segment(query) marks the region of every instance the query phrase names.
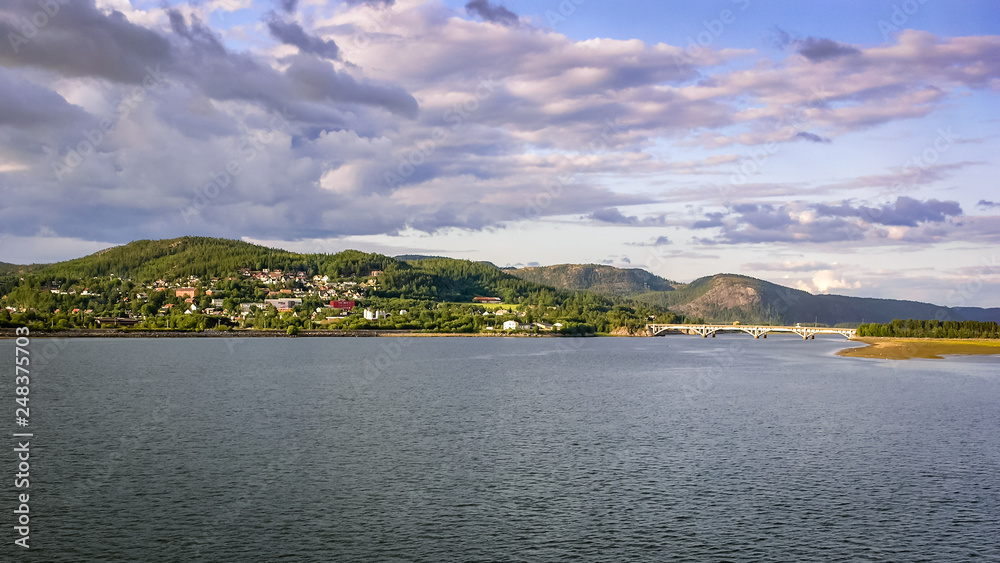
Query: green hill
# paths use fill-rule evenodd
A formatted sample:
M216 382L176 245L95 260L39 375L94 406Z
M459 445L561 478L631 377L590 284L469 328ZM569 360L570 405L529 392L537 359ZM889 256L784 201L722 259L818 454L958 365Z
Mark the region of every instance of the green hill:
M68 261L46 265L26 276L0 275L0 326L29 321L38 327L62 328L94 325L95 317L131 315L156 328L202 328L234 322L260 328L308 327L308 322L333 298L360 299L362 306L400 312L372 323L358 315L337 324L341 328L397 328L464 332L481 331L499 322L495 315L488 317L473 302L474 297L498 297L508 304L517 304L519 313L503 313L533 328L534 322L561 323L566 332L581 333L642 330L648 318L674 319L668 311L654 304L594 293L558 289L514 276L490 263L421 256L409 261L350 249L333 254L302 254L231 240L200 237L184 237L167 240L141 240ZM242 304L258 302L275 290L302 298L295 311L237 319ZM219 302L230 318L184 315L182 311L220 308ZM186 299L173 289L193 285L197 296ZM313 283L314 276L326 276L320 283Z
M46 264L40 264L22 265L0 262L0 276L5 275L9 275L24 274L32 272L47 266Z
M429 256L408 256L409 260L402 260L378 254L347 250L333 254L305 254L265 247L237 240L202 237L181 237L167 240L142 240L106 249L81 258L37 267L32 273L43 282L61 282L65 280L115 277L145 283L160 279L174 281L194 277L203 278L234 276L244 269L258 271L264 269L303 272L308 276L325 275L331 278L368 278L372 271L384 272L379 276L378 294L382 296L445 301L469 301L476 296L498 296L510 303L540 292L564 298L570 294L512 275L490 263ZM27 267L10 265L11 271Z
M641 269L622 269L604 265L589 264L583 265L564 264L544 267L532 267L514 270L509 270L512 274L526 280L563 289L581 291L590 291L605 295L623 297L653 291L673 291L674 283Z
M140 293L156 280L184 286L192 276L203 280L235 278L226 291L250 299L259 294L262 283L239 275L241 270L279 270L305 274L310 281L315 274L364 284L366 299L398 299L443 303L470 303L474 297L500 297L505 303L533 305L537 310L557 310L578 322L611 329L624 326L634 329L651 315L662 321L673 314L704 321L785 324L817 322L830 325L867 322L886 323L895 319L1000 320L1000 310L969 307L949 309L926 303L830 295L815 295L746 276L727 274L704 277L687 284L673 282L640 269L622 269L600 265L564 265L509 270L485 262L412 255L399 258L347 249L334 254L304 254L260 246L242 241L201 237L183 237L169 240L142 240L100 251L89 256L54 264L23 266L0 263L0 295L11 294L8 303L39 311L78 308L85 300L66 292L66 297L54 298L51 291L100 287L106 293L83 308L124 306L125 301L114 301L127 292ZM114 280L130 280L125 286ZM373 271L382 272L372 281Z

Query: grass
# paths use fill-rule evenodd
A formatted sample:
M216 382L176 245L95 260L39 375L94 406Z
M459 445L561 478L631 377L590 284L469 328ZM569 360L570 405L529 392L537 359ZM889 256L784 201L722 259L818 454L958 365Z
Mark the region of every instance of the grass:
M858 338L854 340L868 344L864 347L846 349L837 353L842 356L899 360L916 358L931 359L941 359L948 355L1000 355L1000 340L955 339Z

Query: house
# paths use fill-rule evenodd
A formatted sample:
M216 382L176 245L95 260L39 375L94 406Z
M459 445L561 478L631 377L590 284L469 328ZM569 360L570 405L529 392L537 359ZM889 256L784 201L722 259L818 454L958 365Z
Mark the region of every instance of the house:
M379 276L383 274L383 271L381 270L375 270L371 271L370 277L375 277Z
M212 299L211 302L212 306L216 308L220 308L221 309L224 305L224 300L222 299Z
M554 329L554 325L548 323L542 322L537 322L533 324L541 330L550 331Z
M262 310L266 309L266 303L242 303L240 306L244 314L249 313L252 307L256 307Z
M485 304L502 304L502 299L498 297L474 297L473 300L474 303Z
M364 309L364 318L367 320L377 320L386 318L390 315L385 311L381 310L373 311L369 309Z
M347 311L351 311L355 305L355 301L347 300L334 300L330 302L330 307L336 309Z
M519 324L518 322L513 320L508 320L510 321L505 321L503 324L503 330L515 330L519 328Z
M192 287L184 287L182 288L176 288L175 293L176 297L181 297L194 298L196 293L196 288Z

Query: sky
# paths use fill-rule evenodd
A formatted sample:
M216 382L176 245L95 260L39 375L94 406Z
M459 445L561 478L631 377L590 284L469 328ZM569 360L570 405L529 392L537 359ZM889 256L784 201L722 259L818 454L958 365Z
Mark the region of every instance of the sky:
M0 262L37 263L70 259L128 241L193 235L226 237L304 252L335 252L350 248L388 254L432 254L512 266L592 263L645 269L682 283L714 273L741 273L812 292L919 300L950 306L1000 306L1000 165L1000 8L995 1L855 0L796 2L721 0L699 2L568 0L5 0L0 6Z

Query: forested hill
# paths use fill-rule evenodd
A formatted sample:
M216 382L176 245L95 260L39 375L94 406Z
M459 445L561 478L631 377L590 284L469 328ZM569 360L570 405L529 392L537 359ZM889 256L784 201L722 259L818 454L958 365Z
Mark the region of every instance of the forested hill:
M47 266L43 264L21 265L13 264L4 262L0 262L0 275L22 274L40 269Z
M1000 320L1000 310L969 307L951 309L932 304L911 301L829 295L816 295L746 276L731 274L720 274L704 277L687 284L667 281L642 270L590 265L562 265L510 271L515 275L564 289L582 290L628 298L660 306L687 317L712 322L729 323L734 321L771 324L818 323L831 325L870 322L888 323L895 319L977 320L981 321ZM669 288L656 288L655 283L669 284Z
M681 321L661 306L617 297L557 289L513 276L490 263L431 257L408 260L351 250L330 254L302 254L231 240L184 236L176 239L134 242L73 260L47 265L27 275L0 274L0 327L27 323L36 328L93 327L101 317L129 317L146 328L191 329L222 327L293 329L332 325L341 329L408 329L455 332L499 330L496 325L515 320L520 330L554 330L557 322L568 335L618 331L641 332L650 318L668 322ZM350 315L335 314L332 302L339 300L357 301ZM281 312L274 303L262 307L264 298L278 300L274 294L297 302ZM497 297L504 301L493 314L487 305L474 303L474 297ZM381 316L371 320L360 315L365 308L380 310Z
M588 264L580 265L566 264L541 267L531 267L513 270L509 270L513 275L526 280L563 289L582 291L592 291L596 293L613 296L628 296L651 291L670 291L674 289L672 282L641 269L622 269L604 265Z
M419 260L406 261L379 254L348 250L332 254L301 254L235 240L201 237L182 237L168 240L142 240L106 249L82 258L46 265L33 272L36 284L63 286L67 281L114 277L142 283L164 280L170 282L190 278L221 278L236 275L243 269L257 271L265 269L304 273L310 278L315 275L326 276L332 279L368 278L373 271L380 271L378 290L379 296L442 301L469 301L476 296L498 296L509 302L518 302L530 296L547 300L566 298L570 294L512 276L489 263L421 256ZM8 286L14 281L7 279Z
M379 254L348 250L332 254L301 254L235 240L200 237L183 237L169 240L143 240L107 249L79 259L46 265L20 266L0 263L0 295L11 294L11 304L23 308L45 309L32 296L58 289L69 291L78 283L85 290L88 280L130 280L131 287L147 286L161 279L175 287L192 277L206 280L239 277L232 283L249 284L249 278L240 275L241 270L260 271L265 269L304 274L308 280L317 275L339 280L352 279L368 287L366 297L468 303L475 297L499 297L506 303L530 303L540 307L555 307L585 299L587 309L608 311L617 306L630 311L632 325L642 316L663 318L667 311L696 321L786 324L817 322L830 325L867 322L885 323L897 319L919 319L1000 321L1000 310L969 307L950 309L931 304L908 301L811 294L746 276L723 274L701 278L687 285L673 282L640 269L621 269L599 265L565 265L505 271L490 263L425 256L405 256L403 260ZM375 271L380 272L374 285L369 283ZM246 288L248 297L258 290Z

